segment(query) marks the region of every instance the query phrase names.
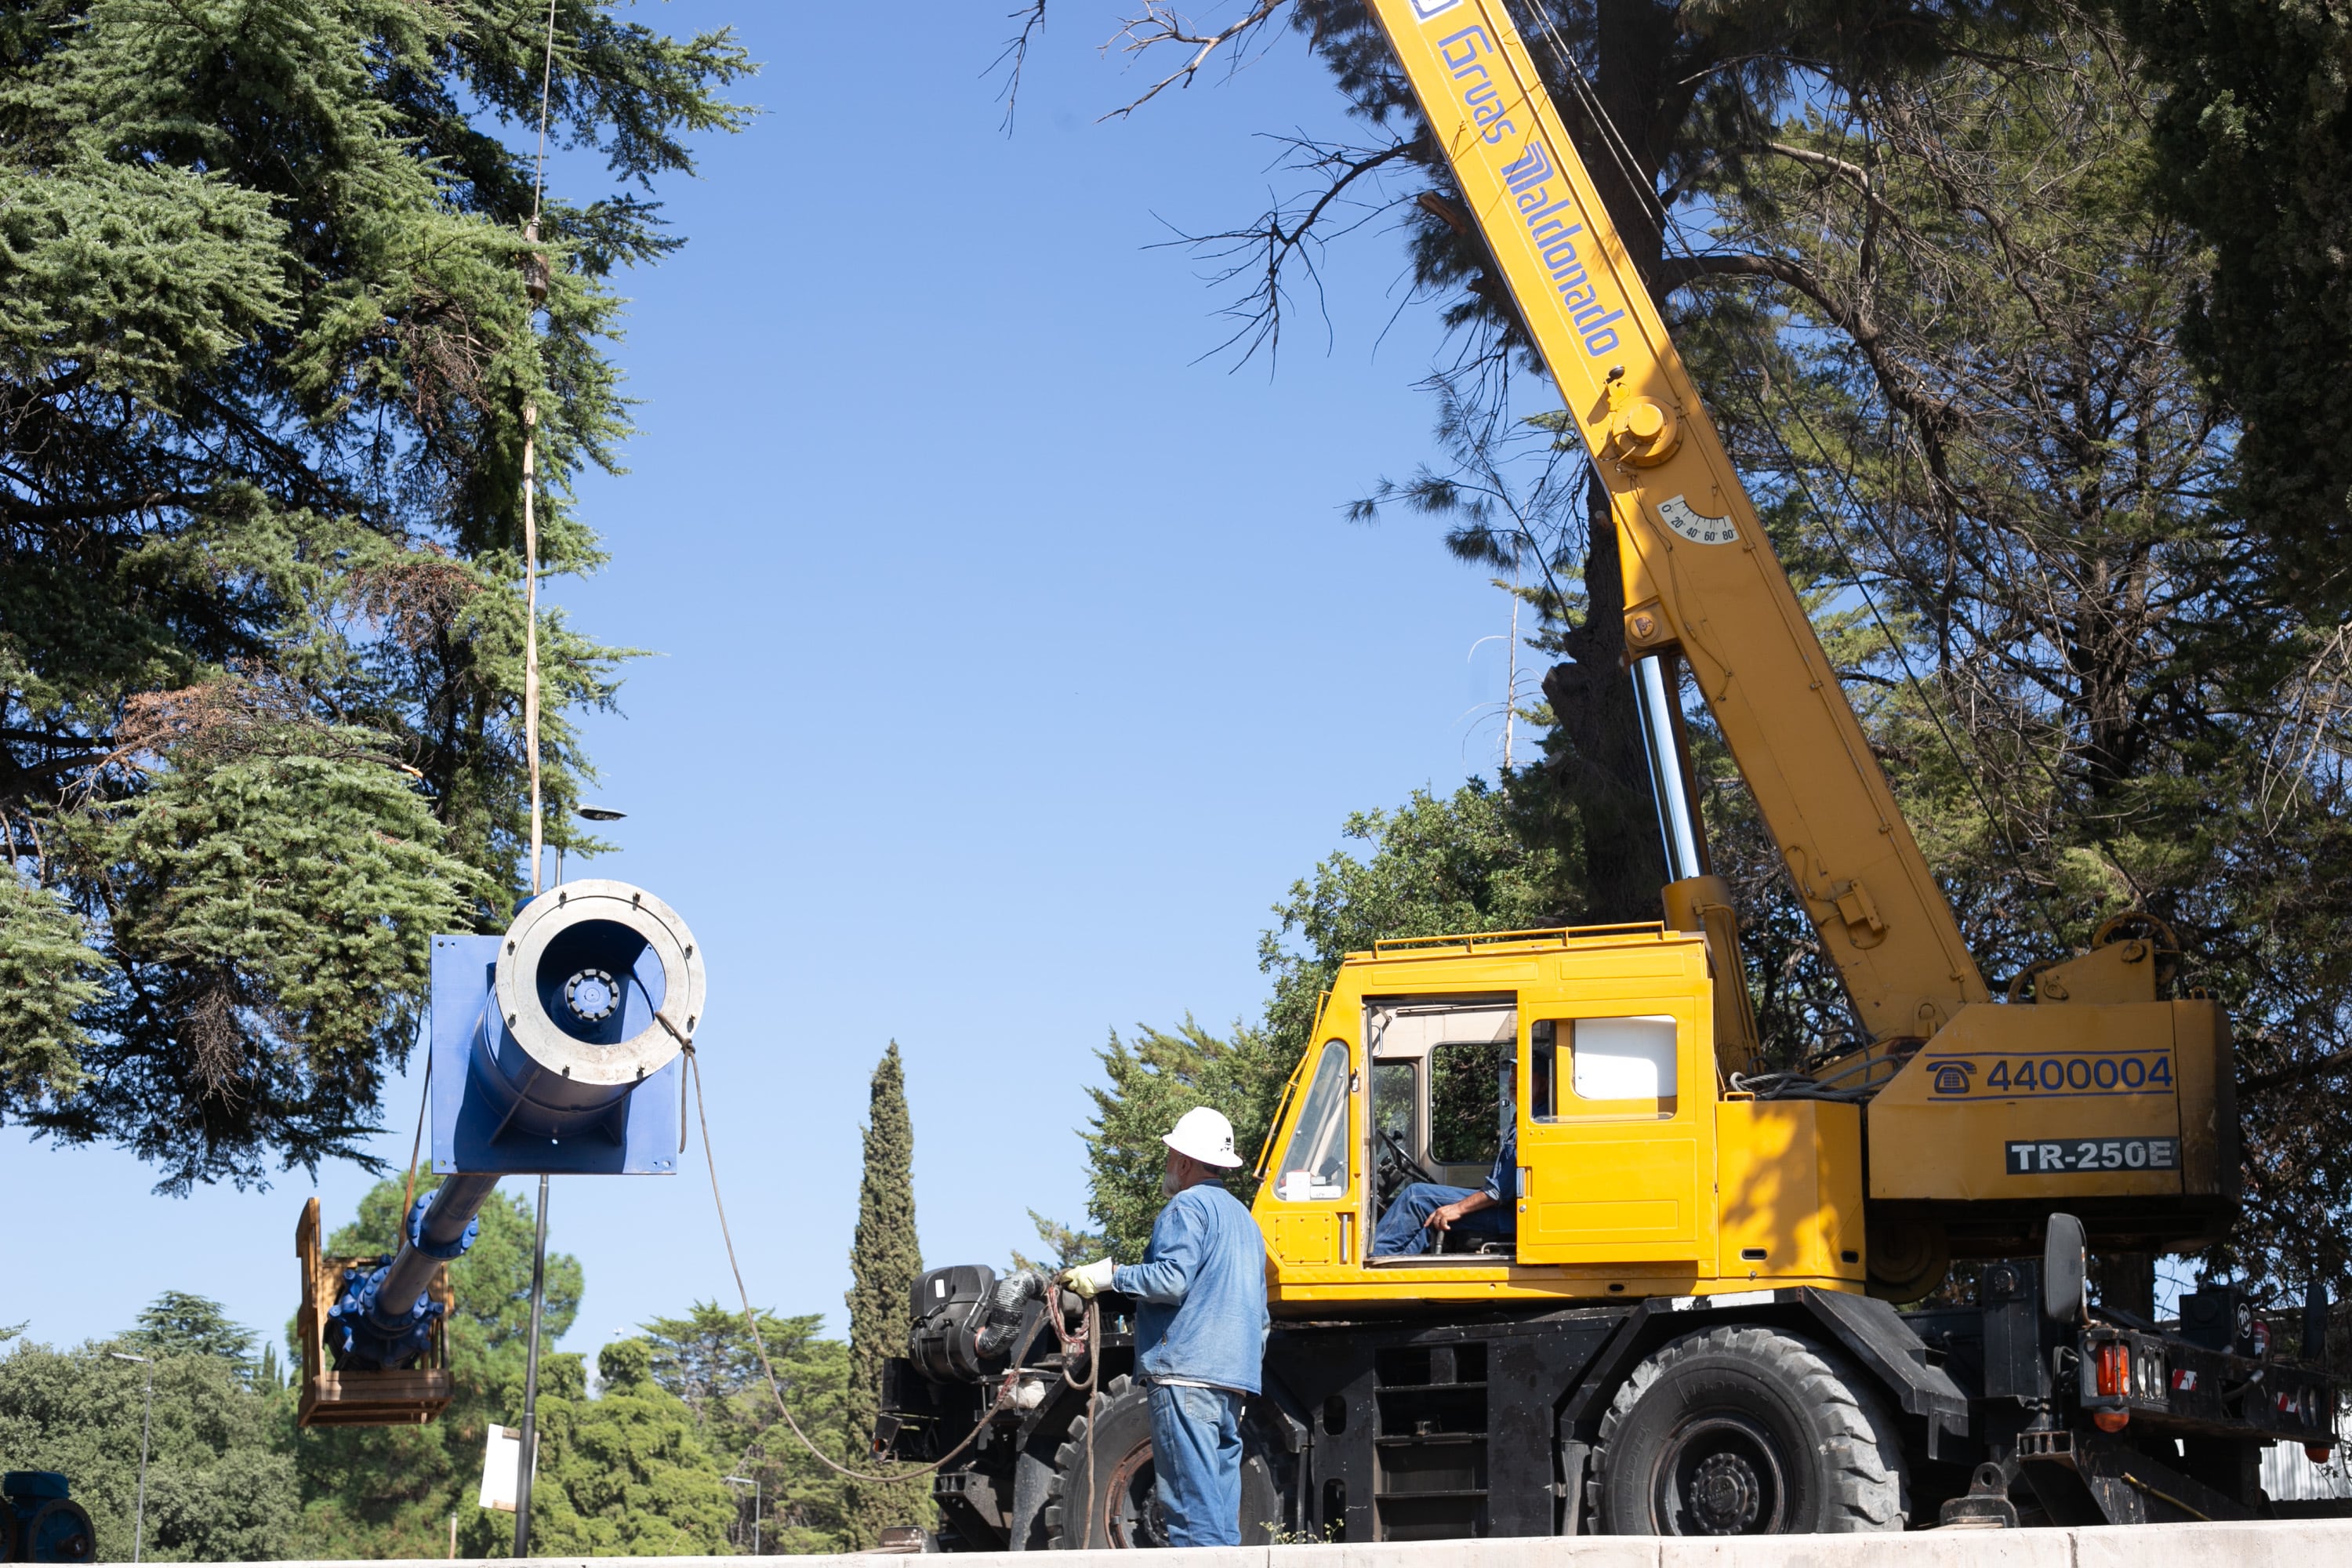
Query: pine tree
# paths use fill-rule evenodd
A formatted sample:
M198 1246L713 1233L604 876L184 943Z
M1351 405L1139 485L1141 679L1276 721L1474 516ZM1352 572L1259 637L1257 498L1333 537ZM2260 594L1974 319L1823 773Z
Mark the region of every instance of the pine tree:
M221 1303L203 1296L167 1289L139 1314L137 1327L121 1337L127 1342L156 1355L210 1355L225 1360L244 1374L253 1363L256 1336L252 1331L231 1320Z
M875 1070L871 1084L857 1222L851 1258L854 1284L845 1298L850 1311L850 1383L845 1424L852 1455L866 1455L878 1406L884 1361L904 1353L911 1324L910 1294L921 1269L911 1177L913 1137L899 1051L894 1040ZM845 1531L854 1550L872 1547L887 1526L929 1523L928 1487L919 1481L851 1485Z
M2338 389L2352 343L2352 119L2344 110L2352 78L2352 15L2321 0L2116 0L2113 9L2141 50L2140 70L2168 89L2156 113L2150 182L2167 209L2192 222L2212 249L2209 276L2187 310L2183 346L2215 384L2221 400L2241 423L2236 502L2277 547L2284 588L2307 611L2339 619L2352 609L2352 416Z
M622 303L609 275L677 248L643 190L694 164L686 137L744 120L718 92L750 66L725 31L671 38L603 0L556 0L551 138L600 153L618 190L550 189L528 241L549 0L8 0L0 14L0 1118L71 1142L119 1142L158 1165L169 1188L361 1153L384 1084L414 1041L431 932L501 926L523 868L521 459L525 408L537 411L541 573L590 571L603 556L569 494L583 468L614 466L629 419L607 352ZM582 770L577 714L611 702L619 657L541 611L551 839L583 848L567 812Z

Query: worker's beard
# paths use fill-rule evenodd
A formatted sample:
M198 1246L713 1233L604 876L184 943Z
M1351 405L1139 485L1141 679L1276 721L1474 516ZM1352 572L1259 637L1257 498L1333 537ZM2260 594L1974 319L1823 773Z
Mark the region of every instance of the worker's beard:
M1163 1197L1171 1197L1182 1189L1182 1183L1178 1171L1173 1165L1164 1167L1160 1184L1160 1191Z

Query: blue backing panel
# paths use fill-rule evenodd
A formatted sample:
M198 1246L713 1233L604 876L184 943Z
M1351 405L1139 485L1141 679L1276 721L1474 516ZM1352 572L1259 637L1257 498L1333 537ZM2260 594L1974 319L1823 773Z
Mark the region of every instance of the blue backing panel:
M593 1134L561 1142L509 1131L493 1142L504 1113L472 1074L472 1058L482 1026L499 1026L491 1013L495 967L502 937L496 935L435 936L431 954L432 1169L438 1173L676 1173L679 1144L678 1110L683 1060L676 1058L636 1086L625 1106L625 1141L616 1145L607 1135Z

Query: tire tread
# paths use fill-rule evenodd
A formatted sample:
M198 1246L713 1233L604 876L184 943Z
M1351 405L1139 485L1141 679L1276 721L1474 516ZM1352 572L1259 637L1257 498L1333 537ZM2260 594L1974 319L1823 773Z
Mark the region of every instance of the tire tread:
M1722 1354L1770 1368L1790 1393L1817 1411L1834 1432L1835 1463L1822 1466L1820 1475L1827 1481L1818 1529L1822 1533L1896 1531L1906 1528L1907 1487L1901 1450L1877 1397L1826 1351L1797 1334L1755 1325L1736 1325L1701 1331L1669 1342L1643 1361L1620 1386L1601 1423L1587 1493L1589 1510L1607 1531L1616 1532L1615 1522L1603 1518L1607 1457L1613 1440L1645 1394L1674 1368L1706 1354Z
M1073 1419L1056 1453L1053 1472L1046 1484L1045 1502L1040 1511L1049 1548L1065 1550L1065 1508L1066 1481L1084 1465L1085 1441L1093 1418L1084 1409ZM1106 1408L1133 1387L1133 1377L1123 1373L1113 1378L1095 1394L1096 1408Z

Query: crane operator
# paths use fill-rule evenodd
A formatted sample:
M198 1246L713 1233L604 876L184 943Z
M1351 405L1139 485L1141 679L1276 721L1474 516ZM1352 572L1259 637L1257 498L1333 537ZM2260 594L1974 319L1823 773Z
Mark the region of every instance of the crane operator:
M1510 1240L1516 1236L1516 1204L1506 1196L1506 1183L1517 1187L1516 1122L1511 1074L1507 1068L1502 1074L1499 1109L1500 1140L1497 1152L1485 1187L1475 1189L1434 1183L1413 1183L1400 1190L1382 1215L1374 1235L1371 1257L1417 1257L1430 1251L1446 1232L1456 1231L1470 1237Z
M1147 1387L1158 1495L1171 1546L1240 1545L1242 1418L1245 1396L1259 1393L1267 1315L1264 1239L1249 1211L1218 1183L1223 1173L1241 1165L1228 1119L1212 1108L1198 1107L1185 1112L1161 1141L1167 1149L1161 1187L1170 1199L1157 1218L1141 1264L1116 1268L1108 1258L1067 1271L1063 1281L1083 1297L1108 1288L1138 1298L1134 1339L1139 1372ZM1093 1521L1076 1544L1092 1545Z

